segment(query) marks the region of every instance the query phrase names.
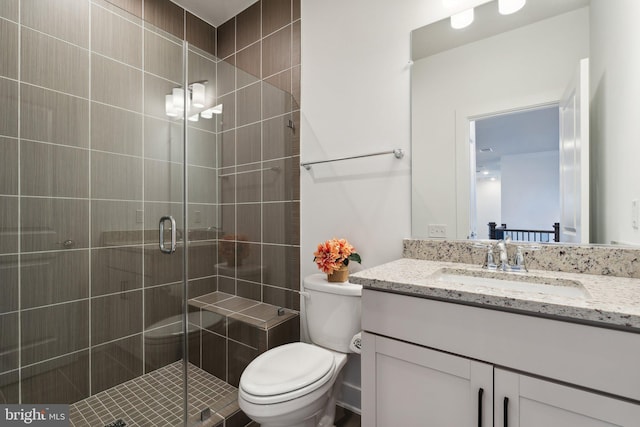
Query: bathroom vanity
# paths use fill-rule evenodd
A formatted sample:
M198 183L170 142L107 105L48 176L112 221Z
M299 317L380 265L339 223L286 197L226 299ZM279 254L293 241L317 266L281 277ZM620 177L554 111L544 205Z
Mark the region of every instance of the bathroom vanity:
M362 420L366 426L554 426L640 426L640 305L640 279L537 270L504 276L509 285L482 280L491 276L478 265L405 258L352 275L349 281L363 285ZM539 285L575 288L566 293L551 289L547 292ZM535 282L534 291L526 291L527 281ZM443 281L442 275L459 272ZM478 282L464 277L480 277Z

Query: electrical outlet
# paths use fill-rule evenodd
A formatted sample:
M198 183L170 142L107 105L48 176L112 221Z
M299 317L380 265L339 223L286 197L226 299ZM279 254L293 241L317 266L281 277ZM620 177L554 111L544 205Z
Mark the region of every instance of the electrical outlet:
M194 214L194 223L198 224L201 223L202 219L201 211L195 211Z
M447 226L444 224L429 224L428 227L428 237L433 238L446 238L447 230Z
M144 211L142 210L136 210L136 223L143 223L144 217Z
M631 201L631 222L632 228L637 229L639 228L640 215L639 210L639 201L636 199Z

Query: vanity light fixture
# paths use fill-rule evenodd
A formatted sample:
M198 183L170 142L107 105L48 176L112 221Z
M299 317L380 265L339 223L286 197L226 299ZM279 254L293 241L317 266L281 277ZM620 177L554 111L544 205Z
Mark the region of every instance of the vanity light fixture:
M462 12L455 14L450 17L451 27L455 29L460 29L464 28L468 26L473 22L474 18L474 9L470 8Z
M498 0L498 10L501 15L508 15L516 12L522 8L526 4L526 0Z

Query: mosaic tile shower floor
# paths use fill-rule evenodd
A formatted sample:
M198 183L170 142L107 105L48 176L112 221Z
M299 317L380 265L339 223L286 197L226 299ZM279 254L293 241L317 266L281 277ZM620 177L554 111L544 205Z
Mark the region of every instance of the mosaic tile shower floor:
M70 424L75 427L99 427L106 426L121 420L129 427L137 427L182 426L183 391L183 365L181 360L80 401L70 405ZM200 411L209 407L213 415L201 426L215 426L238 411L236 388L193 365L189 364L188 376L189 382L189 425L200 419Z

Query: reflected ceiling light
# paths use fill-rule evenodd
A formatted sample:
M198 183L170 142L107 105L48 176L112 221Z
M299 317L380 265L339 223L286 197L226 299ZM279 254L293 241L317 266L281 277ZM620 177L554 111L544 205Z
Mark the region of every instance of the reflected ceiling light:
M188 120L194 122L198 122L199 120L199 114L194 114L196 115L192 115L188 117Z
M205 105L205 88L204 84L200 83L193 83L191 86L191 96L192 94L191 102L193 107L198 108L203 108Z
M474 18L474 9L472 8L451 16L450 20L452 28L456 29L460 29L464 28L468 26L473 22Z
M498 9L500 14L504 15L508 15L516 12L522 8L526 4L526 0L498 0Z
M211 109L213 114L218 114L216 115L222 114L223 110L223 106L222 104L218 104Z

